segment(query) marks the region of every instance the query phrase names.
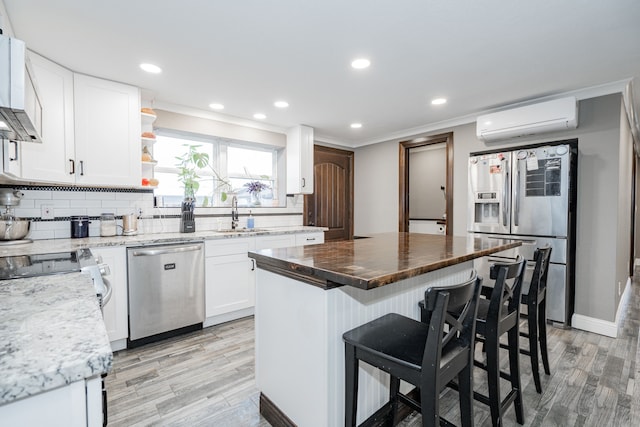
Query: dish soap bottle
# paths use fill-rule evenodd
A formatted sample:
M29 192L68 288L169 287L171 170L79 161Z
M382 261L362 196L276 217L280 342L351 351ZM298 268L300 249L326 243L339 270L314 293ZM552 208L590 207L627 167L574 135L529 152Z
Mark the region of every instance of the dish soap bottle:
M249 229L253 229L254 227L254 219L251 213L251 211L249 211L249 216L247 220L247 228Z

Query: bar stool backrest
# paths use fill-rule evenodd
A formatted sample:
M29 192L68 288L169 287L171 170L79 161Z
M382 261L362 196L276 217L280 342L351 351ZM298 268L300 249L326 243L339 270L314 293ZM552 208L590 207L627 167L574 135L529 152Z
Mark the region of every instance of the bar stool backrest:
M545 292L547 283L548 269L552 248L548 245L542 248L537 248L534 253L534 259L535 265L528 292L530 298L541 293Z
M515 262L493 264L490 269L490 278L495 280L491 296L487 315L487 319L494 319L497 321L501 321L510 316L515 318L515 322L519 316L520 308L520 301L524 277L526 260L519 255Z
M425 303L427 322L430 326L427 342L423 356L423 366L440 366L440 358L443 348L453 341L457 341L462 347L468 347L471 353L475 336L475 320L477 315L478 301L482 285L482 279L478 277L474 271L469 280L463 283L451 286L430 287L425 292ZM444 325L448 325L448 331L444 332Z

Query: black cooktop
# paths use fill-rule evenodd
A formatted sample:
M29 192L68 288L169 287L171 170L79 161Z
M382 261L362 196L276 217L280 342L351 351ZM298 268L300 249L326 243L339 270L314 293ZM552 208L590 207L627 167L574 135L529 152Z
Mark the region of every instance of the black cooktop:
M47 254L27 255L0 257L0 280L12 279L63 273L75 272L79 272L83 266L87 264L88 260L92 258L91 252L87 249L76 251L52 253Z

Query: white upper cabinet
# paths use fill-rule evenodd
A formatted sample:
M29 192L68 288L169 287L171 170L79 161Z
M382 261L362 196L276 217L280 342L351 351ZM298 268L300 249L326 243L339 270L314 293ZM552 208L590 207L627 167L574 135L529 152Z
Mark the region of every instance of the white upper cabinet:
M74 149L73 72L30 51L29 56L33 68L43 110L41 144L20 144L22 160L21 176L27 179L40 182L75 183L75 176L71 174L71 163L74 158Z
M140 163L140 146L139 141L141 133L140 114L140 96L138 88L132 86L79 74L75 74L74 79L75 143L75 166L76 183L87 185L139 186L141 178Z
M286 190L287 194L312 194L314 190L314 158L313 154L314 150L314 135L313 128L301 125L292 128L287 131L286 160L287 158L287 186Z

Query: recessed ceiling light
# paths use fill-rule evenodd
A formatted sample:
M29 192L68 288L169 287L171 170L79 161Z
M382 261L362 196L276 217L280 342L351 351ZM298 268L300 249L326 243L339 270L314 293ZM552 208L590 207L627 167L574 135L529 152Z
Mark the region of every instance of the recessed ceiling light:
M366 68L370 66L370 62L368 59L364 58L359 58L352 61L351 66L356 69L362 69Z
M431 101L432 106L433 105L441 105L446 103L447 101L447 99L445 98L436 98Z
M278 108L286 108L289 106L288 102L281 100L279 101L274 102L274 106Z
M212 103L208 105L211 109L218 110L223 110L225 108L223 104L217 103Z
M147 72L156 74L162 72L161 68L153 64L147 63L143 63L139 65L141 69Z
M362 127L362 124L360 123L353 123L349 126L354 129L358 129Z
M261 120L266 119L266 115L262 113L257 113L252 116L256 119L257 119Z

